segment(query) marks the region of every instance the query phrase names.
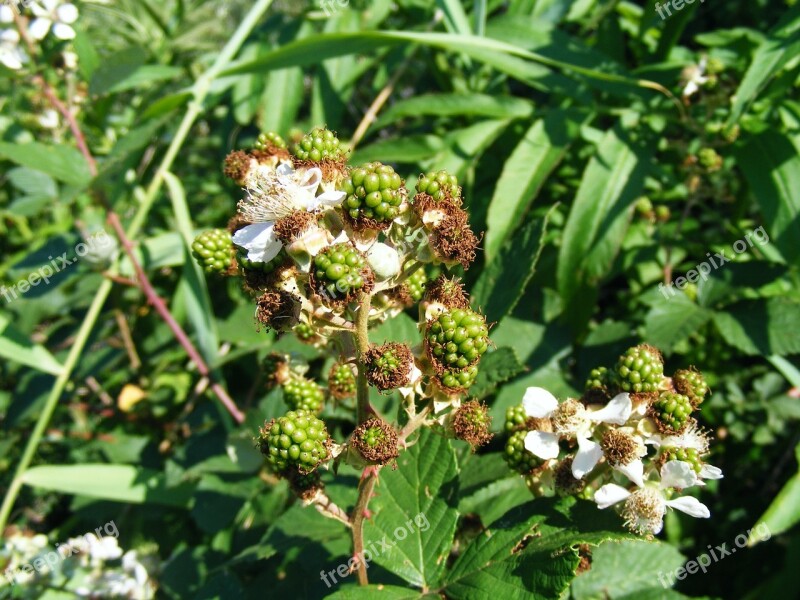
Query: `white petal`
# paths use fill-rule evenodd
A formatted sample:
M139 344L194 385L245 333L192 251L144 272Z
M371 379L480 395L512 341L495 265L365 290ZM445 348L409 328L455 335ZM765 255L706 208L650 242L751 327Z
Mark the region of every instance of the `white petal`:
M47 17L35 18L29 25L28 28L29 33L33 39L40 40L45 38L51 26L52 22Z
M529 431L524 440L524 445L526 449L541 459L548 459L557 458L559 453L558 436L552 433L537 431Z
M290 162L283 162L277 167L276 171L280 177L290 177L294 172L294 168Z
M618 471L622 473L631 481L640 487L644 487L643 474L643 463L639 458L625 465L620 465L614 468Z
M282 244L275 235L273 222L259 223L246 226L236 231L232 238L233 243L248 250L248 259L255 262L268 262L277 255L282 247Z
M539 418L549 417L559 404L557 400L549 391L539 387L530 387L526 389L522 402L525 412L528 417Z
M10 47L14 46L18 43L20 39L19 34L16 29L9 29L0 31L0 41L5 45Z
M600 488L595 492L594 499L600 509L604 509L627 499L631 494L627 489L615 484L606 484Z
M22 64L18 57L15 53L4 51L0 48L0 61L6 68L14 70L18 70L22 68Z
M51 13L55 11L59 4L60 4L61 0L39 0L44 6L47 11Z
M78 16L78 11L76 7L72 4L68 4L60 5L56 11L57 18L61 22L67 24L72 24L77 20Z
M714 480L723 478L723 475L721 469L715 466L708 464L704 464L701 468L699 475L700 479L705 479Z
M621 425L625 424L631 415L632 409L632 403L628 393L621 393L616 396L603 408L597 411L589 412L589 418L593 421Z
M69 25L61 23L57 23L53 25L53 33L58 39L65 40L75 39L76 34L73 28Z
M12 9L7 4L2 4L0 7L0 23L11 23L14 21L14 17Z
M318 168L311 168L306 171L302 178L297 184L300 187L312 191L316 191L322 181L322 171Z
M672 500L666 501L666 505L696 518L710 518L710 512L708 508L698 500L696 498L689 496L684 496Z
M344 191L328 191L316 197L316 199L321 205L328 206L335 206L341 204L347 195Z
M661 481L660 485L662 489L670 488L683 489L695 485L697 481L697 476L692 466L687 462L676 460L672 460L664 464L661 470Z
M581 479L588 473L593 470L603 454L600 445L584 437L578 436L578 444L579 448L573 460L571 469L573 476L577 479Z

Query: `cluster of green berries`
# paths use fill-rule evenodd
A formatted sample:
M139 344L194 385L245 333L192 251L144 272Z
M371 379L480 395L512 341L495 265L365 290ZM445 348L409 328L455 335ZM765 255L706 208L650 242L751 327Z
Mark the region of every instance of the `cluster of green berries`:
M702 469L703 463L697 449L691 448L684 448L668 447L662 449L661 458L664 463L673 460L677 460L689 463L695 472L699 473Z
M663 360L657 350L645 345L640 345L629 349L620 357L616 365L616 382L623 391L635 393L650 393L657 392L663 379Z
M444 170L436 172L431 172L421 175L417 183L416 188L417 192L429 195L437 201L441 201L449 198L458 201L461 199L461 189L455 176L450 174Z
M693 409L692 403L688 397L682 394L671 392L662 392L654 403L651 408L653 417L658 421L660 425L669 431L680 433L684 429L688 422Z
M337 160L343 157L344 151L340 145L340 141L332 131L322 128L315 128L301 139L294 149L295 156L302 160L307 160L318 162L329 159L333 160Z
M309 412L304 410L288 411L284 416L272 421L264 428L260 439L261 451L278 473L285 473L296 470L302 473L309 473L318 467L320 463L329 458L329 437L324 423Z
M613 375L604 365L591 370L585 384L585 391L589 394L595 394L605 396L609 394L613 387Z
M673 376L673 383L677 391L682 394L687 395L695 407L700 405L710 390L702 374L696 370L690 369L688 370L678 370Z
M420 302L423 298L428 278L424 269L420 268L415 271L405 282L410 295L415 302Z
M528 474L541 464L541 461L524 447L524 441L527 434L526 430L520 430L513 433L507 440L505 445L503 457L511 469L515 470L522 474Z
M293 331L298 338L299 339L304 342L311 342L316 338L316 333L313 327L309 323L301 322L293 327Z
M347 295L363 287L365 282L362 272L367 266L366 260L356 248L346 243L339 243L325 248L315 257L312 269L316 278L317 292L324 293L333 298Z
M368 428L361 434L360 439L362 443L371 448L375 448L382 444L386 443L387 437L383 428L377 426L373 426Z
M233 244L229 232L224 229L213 229L201 233L194 240L191 247L193 256L205 272L221 274L227 271L230 267L233 254Z
M429 323L427 331L427 344L432 359L445 368L463 369L473 364L487 351L489 343L488 328L483 316L468 309L453 309L441 313L438 317Z
M528 417L522 404L519 404L508 407L506 411L504 428L506 432L510 433L518 430L525 425Z
M493 438L490 432L491 418L489 415L487 406L475 400L471 400L461 405L454 413L451 426L456 438L463 440L470 444L474 450L478 447L488 443Z
M284 139L277 133L270 131L268 132L264 132L259 135L254 145L255 150L265 150L271 148L287 149L287 145Z
M305 410L315 414L321 412L324 406L324 391L316 382L303 378L297 377L293 377L286 382L283 388L284 398L287 405L293 410Z
M256 271L269 274L275 271L285 260L287 256L283 249L271 260L267 262L258 262L250 261L247 257L247 250L236 248L236 258L237 262L242 269L246 269L250 271Z
M366 164L351 171L350 176L343 181L342 188L347 195L343 205L350 217L355 220L362 217L382 222L388 222L398 216L403 197L402 193L403 181L391 166L383 165L380 161Z
M341 363L335 363L330 371L328 378L328 386L333 396L340 399L353 397L356 393L357 389L356 379L352 369L349 365Z
M474 383L478 373L478 369L477 365L473 365L460 370L446 370L439 376L439 380L444 387L463 390L468 388Z
M722 157L712 148L701 148L698 153L698 160L701 166L705 168L707 171L711 172L721 169L723 162Z

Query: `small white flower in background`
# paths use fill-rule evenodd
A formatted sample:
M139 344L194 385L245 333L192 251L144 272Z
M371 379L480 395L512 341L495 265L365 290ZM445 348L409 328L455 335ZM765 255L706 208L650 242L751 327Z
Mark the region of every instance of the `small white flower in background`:
M43 113L39 115L38 120L40 126L46 129L54 129L58 127L59 123L59 116L57 111L53 109L46 109Z
M121 557L123 553L118 544L117 538L113 537L107 537L97 538L93 535L87 535L87 539L89 546L88 552L93 562L96 561L100 562L117 559Z
M22 68L24 64L28 62L28 58L26 54L19 45L20 37L16 30L9 29L7 30L0 30L0 62L6 67L12 70L18 70ZM5 9L11 10L7 6L3 5L0 10Z
M343 192L325 192L317 197L316 193L322 180L322 171L317 168L295 171L289 163L283 163L276 168L260 167L252 170L246 183L247 198L239 202L239 210L243 217L253 223L236 231L232 238L234 244L248 250L247 259L254 262L269 262L279 253L283 245L274 233L274 222L299 210L312 211L335 206L341 203L347 195Z
M685 86L682 92L682 97L687 98L699 91L700 87L708 81L708 77L704 75L707 62L707 57L703 56L698 65L692 65L685 68L682 73L682 78L685 82Z
M706 506L693 497L685 496L668 500L665 495L666 490L672 488L679 490L698 484L697 476L689 463L678 461L669 461L660 469L661 480L657 487L646 485L632 492L616 484L606 484L595 492L594 499L601 510L624 501L625 503L622 513L627 527L638 534L658 534L663 527L663 519L667 508L673 508L696 518L710 518L710 512Z
M78 18L78 10L72 3L63 3L59 0L41 0L30 4L30 8L36 18L31 21L28 27L31 37L37 40L43 40L51 29L56 38L63 40L75 39L76 32L71 26Z
M598 444L589 438L596 423L605 423L619 425L626 423L632 412L632 404L629 394L623 393L616 396L602 409L593 411L587 410L578 400L568 400L560 404L552 394L542 388L532 387L527 389L523 398L523 406L527 416L539 419L548 418L552 420L555 432L531 431L526 435L524 443L526 449L538 457L545 460L557 458L559 454L559 438L563 435L575 436L579 447L572 464L572 474L579 480L587 473L592 470L602 456L602 450Z

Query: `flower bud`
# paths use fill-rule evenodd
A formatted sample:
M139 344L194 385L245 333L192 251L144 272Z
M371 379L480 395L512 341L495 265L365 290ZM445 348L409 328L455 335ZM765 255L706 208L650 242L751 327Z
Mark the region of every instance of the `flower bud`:
M398 253L394 248L382 243L375 243L367 252L367 259L378 279L386 280L391 278L400 273L401 267L400 258Z

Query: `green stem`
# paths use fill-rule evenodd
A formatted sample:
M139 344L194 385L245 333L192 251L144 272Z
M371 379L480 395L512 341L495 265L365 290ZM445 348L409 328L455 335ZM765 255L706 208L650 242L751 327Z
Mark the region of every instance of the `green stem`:
M357 422L360 424L367 420L370 412L369 393L368 383L366 377L364 362L364 357L369 348L368 326L370 307L371 309L371 295L368 293L361 293L359 300L359 305L355 323L356 330L354 335L357 353Z
M154 176L134 217L126 231L127 237L135 239L139 234L149 212L164 182L164 174L169 171L195 121L202 111L202 104L215 77L226 68L259 20L274 0L258 0L245 17L210 69L198 78L193 87L193 98L164 157ZM105 279L98 290L86 314L61 372L58 376L24 450L7 493L0 508L0 534L4 530L22 485L22 479L30 464L66 385L70 378L105 302L113 287L111 279ZM110 271L115 274L118 270L118 261Z

